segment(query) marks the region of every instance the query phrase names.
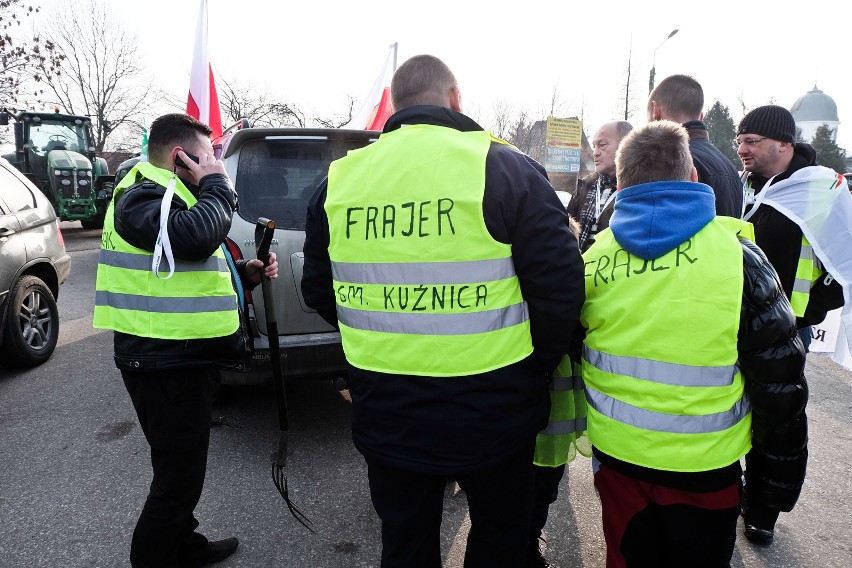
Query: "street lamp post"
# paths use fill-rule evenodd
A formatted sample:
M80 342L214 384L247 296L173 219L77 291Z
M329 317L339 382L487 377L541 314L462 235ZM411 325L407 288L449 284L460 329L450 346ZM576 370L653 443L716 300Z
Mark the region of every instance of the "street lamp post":
M661 44L658 45L655 49L653 53L652 60L652 66L650 71L649 80L649 94L652 92L655 84L655 58L656 52L659 48L671 38L678 33L679 29L674 29Z

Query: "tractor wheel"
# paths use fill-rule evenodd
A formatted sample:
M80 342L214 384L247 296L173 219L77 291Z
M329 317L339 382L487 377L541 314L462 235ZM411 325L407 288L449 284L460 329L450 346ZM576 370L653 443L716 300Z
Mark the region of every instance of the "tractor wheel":
M33 367L44 363L52 354L57 344L59 327L59 316L56 302L52 293L45 283L37 277L30 275L25 275L16 282L7 296L7 308L2 355L4 363L11 367Z

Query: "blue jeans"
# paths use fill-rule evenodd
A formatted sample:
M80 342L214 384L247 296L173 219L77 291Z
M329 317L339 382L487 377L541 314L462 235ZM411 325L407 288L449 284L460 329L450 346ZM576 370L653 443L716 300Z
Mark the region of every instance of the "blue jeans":
M808 353L812 338L811 327L807 325L806 327L799 329L798 333L801 340L805 349L805 353Z

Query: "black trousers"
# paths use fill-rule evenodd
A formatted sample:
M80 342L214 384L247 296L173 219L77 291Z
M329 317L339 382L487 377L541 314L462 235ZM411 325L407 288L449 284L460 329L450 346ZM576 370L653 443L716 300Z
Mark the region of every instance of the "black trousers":
M199 566L208 541L204 536L195 531L199 523L194 516L194 510L201 496L206 470L212 408L212 393L211 384L216 372L205 368L182 368L170 372L142 373L121 370L122 377L135 409L141 427L150 447L153 475L150 490L133 534L130 555L131 565L135 568L166 568Z
M547 521L550 505L555 502L558 496L559 486L565 472L565 464L555 467L534 466L534 498L531 525L528 539L530 546L538 546L538 540Z
M533 443L503 464L480 472L452 477L466 493L471 524L463 565L467 568L517 568L524 565L533 499ZM369 481L373 505L382 522L382 568L441 568L440 531L445 485L450 477L438 475L425 475L388 467L367 460Z

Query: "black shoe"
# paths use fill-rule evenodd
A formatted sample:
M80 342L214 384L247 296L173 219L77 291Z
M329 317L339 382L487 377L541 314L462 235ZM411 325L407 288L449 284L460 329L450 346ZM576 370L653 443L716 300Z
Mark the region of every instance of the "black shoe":
M555 566L547 561L541 551L537 540L530 543L527 554L525 568L555 568Z
M232 537L221 540L208 542L206 549L202 558L201 566L217 563L231 556L236 550L239 544L237 537Z
M745 528L745 534L748 540L759 545L767 545L771 544L774 538L774 530L770 529L763 529L746 523Z

